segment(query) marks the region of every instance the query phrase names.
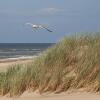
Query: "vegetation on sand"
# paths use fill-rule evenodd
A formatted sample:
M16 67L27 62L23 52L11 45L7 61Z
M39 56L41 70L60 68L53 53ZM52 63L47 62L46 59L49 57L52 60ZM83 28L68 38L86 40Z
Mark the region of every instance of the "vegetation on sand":
M49 48L41 54L36 58L34 59L32 63L24 65L18 65L12 66L5 72L0 73L0 94L3 95L7 94L8 92L10 95L10 96L23 94L24 91L28 89L32 89L33 91L38 89L40 93L42 93L48 91L54 91L57 93L64 91L66 91L69 89L87 88L88 91L92 91L99 92L100 90L100 33L95 33L97 34L89 35L85 35L78 37L76 36L66 37L53 46Z

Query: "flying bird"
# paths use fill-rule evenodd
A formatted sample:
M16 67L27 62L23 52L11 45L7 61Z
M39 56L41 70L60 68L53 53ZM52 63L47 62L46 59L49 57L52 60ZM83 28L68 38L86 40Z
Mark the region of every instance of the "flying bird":
M54 32L50 30L46 27L42 25L37 25L30 23L26 23L26 25L30 25L33 29L37 30L38 29L45 29L50 32Z

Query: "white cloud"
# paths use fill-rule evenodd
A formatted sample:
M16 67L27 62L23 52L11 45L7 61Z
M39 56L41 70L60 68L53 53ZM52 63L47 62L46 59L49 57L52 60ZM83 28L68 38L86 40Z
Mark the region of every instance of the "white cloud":
M30 11L28 10L23 11L19 11L15 10L17 11L13 10L8 10L6 9L0 10L0 15L8 15L13 16L11 15L15 16L13 15L17 16L16 15L20 16L18 15L23 16L40 16L38 15L43 16L54 15L58 14L62 14L63 11L64 13L64 9L62 9L50 7L51 8L44 8Z
M37 14L44 15L51 15L63 12L64 10L63 9L53 8L42 8L44 9L37 10Z

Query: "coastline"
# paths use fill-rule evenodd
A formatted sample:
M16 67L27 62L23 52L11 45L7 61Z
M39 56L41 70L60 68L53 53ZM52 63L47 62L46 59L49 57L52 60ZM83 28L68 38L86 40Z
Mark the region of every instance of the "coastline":
M14 58L10 58L0 59L0 72L5 71L11 66L13 65L20 64L26 64L31 63L34 59L35 58L38 56L25 56L27 57L23 56L22 57Z
M95 100L99 100L100 98L100 89L99 72L100 72L98 60L99 58L99 50L98 52L99 46L99 38L95 36L95 39L91 37L87 38L89 39L83 38L81 39L83 40L76 40L76 38L66 38L62 41L60 42L54 47L50 49L43 53L47 53L38 58L40 59L35 60L33 55L33 58L29 57L11 58L5 59L1 59L1 68L3 68L3 71L12 65L21 64L25 65L28 68L23 67L23 68L20 66L14 70L10 69L12 70L6 72L2 72L0 78L1 78L0 86L1 92L0 100L34 100L32 99L39 100L67 100L65 99L72 100L90 100L88 99ZM70 89L74 89L74 91L68 92ZM90 57L95 57L91 60ZM81 89L81 92L76 90ZM31 62L32 60L33 64L29 62ZM18 68L20 67L23 69ZM8 97L11 96L12 98Z

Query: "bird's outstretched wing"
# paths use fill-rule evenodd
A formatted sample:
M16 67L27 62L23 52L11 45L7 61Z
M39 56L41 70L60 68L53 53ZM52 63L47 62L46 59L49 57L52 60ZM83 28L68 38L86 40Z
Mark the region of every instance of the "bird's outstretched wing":
M50 32L54 32L52 31L46 27L44 26L42 26L43 28Z
M43 28L50 32L54 32L52 31L46 27L42 25L38 25L30 23L26 23L26 25L30 25L33 26L31 27L35 29L39 29Z

